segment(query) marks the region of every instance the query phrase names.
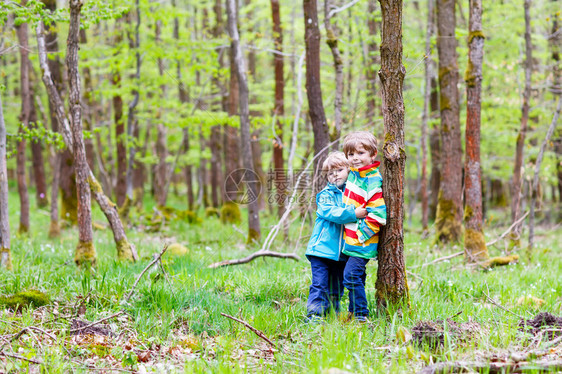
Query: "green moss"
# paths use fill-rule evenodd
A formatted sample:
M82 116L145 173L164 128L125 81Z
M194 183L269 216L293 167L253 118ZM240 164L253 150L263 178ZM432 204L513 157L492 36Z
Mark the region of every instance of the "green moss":
M239 205L232 202L227 202L221 207L220 217L221 223L226 224L233 223L237 223L241 222L241 215Z
M434 245L459 242L462 234L462 227L461 223L457 218L456 210L457 208L455 204L452 200L447 200L442 197L442 191L439 192L438 202L435 225L436 227L436 236L434 241Z
M8 270L13 270L13 267L11 259L11 252L9 248L1 248L0 252L0 256L4 257L6 258L3 264L2 265Z
M491 258L482 266L485 268L492 268L494 267L508 265L513 263L517 263L519 259L519 255L515 254L513 254L508 256L502 257L497 257Z
M451 103L448 97L441 91L440 94L440 109L441 111L451 109ZM443 131L447 131L449 130L445 130Z
M259 232L255 230L250 228L249 231L248 235L247 244L253 244L259 242L261 236Z
M127 195L123 204L119 209L118 212L119 215L122 220L127 220L129 215L132 202L128 195Z
M469 57L467 65L467 68L465 72L464 79L468 87L475 87L477 82L477 77L473 74L474 70L474 66L470 58Z
M220 213L218 209L213 207L207 207L205 210L205 217L220 217Z
M469 44L474 40L472 39L477 38L486 39L485 35L482 30L477 30L469 33L468 40L468 44Z
M489 256L484 237L483 232L475 230L466 228L464 234L464 239L465 257L468 262L473 263L485 261L489 259Z
M95 248L92 242L87 242L79 241L79 242L75 250L75 257L74 259L76 264L80 267L85 266L86 268L91 267L95 267L96 265L97 254L96 253Z
M469 220L474 214L472 207L466 204L464 212L464 216L463 218L465 222Z
M133 254L132 250L132 246L128 241L127 239L123 239L116 242L116 244L117 256L120 261L129 261L134 262Z
M88 182L90 186L92 193L103 193L103 189L99 183L94 179L90 176L88 176Z
M0 298L0 306L13 310L17 310L20 311L24 308L36 308L48 304L50 300L49 296L42 292L37 290L29 290L27 291L23 291L7 297Z
M385 144L389 143L390 142L394 142L395 138L393 134L389 132L388 131L385 135Z
M198 217L197 213L193 211L189 210L184 210L186 211L180 211L177 213L177 217L182 220L186 220L188 223L193 224L200 224L202 223L202 219Z

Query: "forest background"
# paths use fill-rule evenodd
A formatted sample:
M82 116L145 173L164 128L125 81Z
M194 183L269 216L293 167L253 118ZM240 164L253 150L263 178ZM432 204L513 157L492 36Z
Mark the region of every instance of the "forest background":
M560 1L528 1L530 44L525 39L524 2L507 1L482 4L482 33L468 30L472 3L409 1L403 7L404 122L403 127L405 162L401 206L406 226L401 251L403 280L407 269L416 268L405 288L412 312L404 314L391 308L374 326L360 327L335 319L325 328L303 327L299 321L307 291L306 261L270 260L250 263L252 274L236 268L205 269L252 254L297 258L302 255L314 218L312 177L318 161L320 132L337 150L339 136L353 130L368 130L378 135L381 147L391 139L383 126L383 104L379 79L382 12L375 1L321 2L317 7L321 34L318 65L314 66L306 53L304 12L316 7L315 2L284 4L273 1L237 1L239 38L247 71L248 133L244 135L244 113L239 108L241 90L226 4L222 2L139 2L110 4L90 0L81 7L80 51L71 51L69 4L37 1L2 3L2 108L6 132L8 196L2 199L9 216L13 272L1 272L6 296L31 289L49 293L51 301L40 309L7 308L3 330L12 352L2 352L7 370L38 363L62 372L69 367L123 367L137 370L158 364L195 369L248 367L295 371L336 367L362 371L365 359L377 362L375 370L409 371L435 361L462 360L469 351L475 362L489 362L490 358L459 343L459 333L442 321L460 311L465 323L479 322L478 330L489 331L484 322L495 316L491 309L501 301L512 306L518 319L490 335L478 334L475 345L528 352L543 341L520 337L516 323L539 310L560 312L559 259L560 203L562 196L562 133L557 129L546 144L538 182L533 188L534 169L560 94ZM495 253L512 262L523 245L519 240L528 230L514 232L527 210L537 208L537 247L515 268L497 269L491 274L478 271L482 264L464 252L467 265L447 263L459 255L457 245L467 247L466 236L449 237L439 232L438 191L450 181L439 177L444 159L442 138L444 100L438 89L446 73L437 57L438 17L428 17L428 8L447 4L453 6L453 28L458 56L459 130L464 135L467 99L465 78L470 83L468 41L483 39L481 152L483 228L487 241L506 245ZM72 124L76 108L65 103L75 95L81 102L85 160L100 183L89 186L110 222L94 207L93 236L80 223L72 152L62 151L66 143L48 85L42 82L41 50L35 31L40 19L45 23L46 64ZM221 312L245 318L278 340L278 345L253 340L248 331L224 321ZM129 302L137 286L133 281L154 252L158 253L167 242L173 250L138 288L138 295ZM516 214L512 212L514 167L517 141L523 139L522 195ZM92 321L121 312L110 329L130 332L115 337L81 328L78 317ZM316 69L320 85L325 127L318 131L307 75ZM408 336L424 319L435 321L444 342L436 345L415 334L414 346ZM245 174L238 171L252 169L260 181L258 200L238 186ZM360 348L357 357L334 352L362 340L365 333L374 349ZM528 91L529 128L521 136L522 108ZM68 56L77 53L81 85L76 85ZM61 307L73 324L70 328L61 321L46 323ZM33 339L19 338L27 325L44 331ZM80 265L94 266L96 270L81 272L71 268L72 258ZM142 260L133 265L113 260L116 247L119 260ZM62 353L58 344L71 341L74 347ZM371 269L369 281L373 290L378 270ZM537 278L536 266L548 268L546 276ZM507 366L520 362L502 354ZM453 265L457 280L444 275ZM534 188L538 205L530 203ZM81 245L89 234L90 246ZM369 302L379 304L374 294Z

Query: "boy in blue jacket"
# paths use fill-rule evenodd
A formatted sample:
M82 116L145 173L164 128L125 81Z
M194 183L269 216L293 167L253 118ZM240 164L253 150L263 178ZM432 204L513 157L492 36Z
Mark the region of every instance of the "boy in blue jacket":
M324 162L322 169L327 173L328 185L316 195L317 216L312 234L307 247L306 256L311 263L312 281L307 306L307 319L311 321L324 316L333 308L337 314L340 308L340 300L343 294L343 272L346 264L345 260L340 260L340 255L344 242L343 224L357 221L360 218L366 218L367 210L362 207L356 208L350 205L344 205L342 201L343 192L349 171L349 162L343 152L331 152Z

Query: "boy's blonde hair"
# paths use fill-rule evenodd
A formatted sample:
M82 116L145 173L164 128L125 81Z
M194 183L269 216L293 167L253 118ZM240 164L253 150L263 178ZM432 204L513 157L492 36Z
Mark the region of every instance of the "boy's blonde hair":
M348 168L350 165L349 161L344 153L340 151L334 151L329 154L325 160L321 169L325 172L329 171L336 168L343 167Z
M351 151L356 151L359 146L361 146L367 151L369 151L371 156L377 155L378 151L377 144L377 140L375 136L371 133L367 131L356 131L350 133L344 138L343 147L343 153L347 156Z

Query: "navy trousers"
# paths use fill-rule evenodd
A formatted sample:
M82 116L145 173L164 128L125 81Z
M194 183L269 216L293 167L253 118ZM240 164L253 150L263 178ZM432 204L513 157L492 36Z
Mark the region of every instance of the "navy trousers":
M312 283L310 287L309 297L307 303L307 316L315 315L320 316L324 316L329 313L332 308L337 314L340 310L340 300L343 294L344 288L343 282L344 280L343 272L346 264L345 261L336 261L320 257L307 255L311 264L312 276Z
M357 257L348 257L344 270L343 277L343 284L349 291L349 312L358 317L368 317L369 313L365 289L366 273L366 266L369 261L370 260Z

